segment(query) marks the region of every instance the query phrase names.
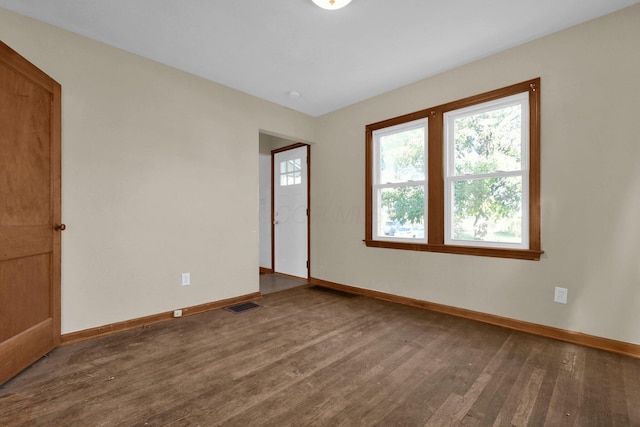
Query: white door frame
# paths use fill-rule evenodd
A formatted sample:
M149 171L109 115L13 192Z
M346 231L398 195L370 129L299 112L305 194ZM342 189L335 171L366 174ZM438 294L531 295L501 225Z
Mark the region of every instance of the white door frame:
M276 246L276 219L275 182L277 174L275 159L276 154L295 149L306 147L306 172L307 176L306 185L306 235L306 277L303 277L308 280L310 277L310 194L310 145L302 143L298 143L278 149L271 151L271 167L272 171L271 184L271 204L272 210L271 219L272 217L271 226L272 236L271 240L272 248L272 266L274 273L287 274L279 272L277 267Z

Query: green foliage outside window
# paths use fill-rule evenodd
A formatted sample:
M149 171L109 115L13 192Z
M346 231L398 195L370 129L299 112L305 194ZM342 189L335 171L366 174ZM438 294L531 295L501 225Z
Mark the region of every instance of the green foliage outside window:
M382 182L394 182L421 181L425 179L425 141L424 128L419 128L384 136L381 140L380 169ZM408 223L419 224L424 222L424 186L405 186L384 190L381 195L381 206L387 210L388 220L402 224Z
M508 172L521 169L521 107L517 105L509 107L457 118L454 123L454 135L455 171L456 175L479 175L500 172ZM468 218L473 219L473 240L482 240L486 238L490 221L496 223L502 221L505 227L518 220L521 208L522 182L520 178L512 177L496 177L486 178L478 177L473 179L455 182L453 199L454 209L454 224L461 224ZM459 226L454 231L454 238L467 238ZM519 227L509 227L503 233L510 234L515 230L519 235Z
M513 171L521 169L521 108L518 105L457 118L455 122L454 162L456 175L480 175L489 173ZM518 239L519 227L513 224L518 222L521 208L522 182L520 178L510 177L477 178L455 182L453 202L455 211L455 224L460 224L471 218L473 226L473 235L469 237L461 227L454 229L454 238L484 240L487 236L489 222L501 222L505 224L504 232ZM424 175L424 142L408 131L390 136L382 147L381 172L395 182L402 180L407 171L420 171ZM386 209L389 220L402 224L407 223L419 224L424 222L424 209L425 195L423 186L404 186L383 191L381 195L381 206Z
M381 197L381 205L387 209L390 220L401 224L409 223L416 224L423 224L424 216L424 187L420 186L409 186L407 187L402 187L391 190L383 191Z

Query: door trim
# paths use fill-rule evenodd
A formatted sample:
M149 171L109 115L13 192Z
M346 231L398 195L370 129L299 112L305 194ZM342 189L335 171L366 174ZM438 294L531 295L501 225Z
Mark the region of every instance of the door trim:
M276 149L271 151L271 253L272 269L275 273L275 227L274 223L275 219L275 188L274 184L275 176L275 154L303 147L307 147L307 202L306 200L307 209L307 281L311 276L311 255L310 251L311 241L311 232L310 234L311 222L310 195L311 185L311 166L310 145L301 142Z

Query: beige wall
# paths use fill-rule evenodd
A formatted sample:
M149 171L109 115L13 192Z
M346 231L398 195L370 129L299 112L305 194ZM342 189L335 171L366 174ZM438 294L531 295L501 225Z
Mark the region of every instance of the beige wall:
M63 236L62 328L65 333L250 293L258 291L258 142L260 129L307 140L311 140L313 120L309 117L159 64L0 9L0 39L61 83L63 91L63 219L68 227ZM181 272L190 272L192 284L186 288L180 285Z
M259 140L259 150L260 154L272 155L270 153L274 150L286 147L303 141L271 135L264 133L260 133Z
M312 200L312 276L322 279L629 342L640 343L640 135L639 117L640 87L640 5L521 46L363 102L320 118L313 155ZM541 76L542 82L542 245L545 255L537 262L372 248L364 247L364 128L367 124ZM568 305L553 302L554 286L568 287Z
M70 332L178 308L258 291L258 132L312 142L312 277L640 344L640 220L640 144L637 125L640 65L640 6L636 6L315 119L0 9L0 38L59 81L63 87L63 217L68 226L63 239L63 332ZM542 244L546 254L536 262L370 248L364 247L364 125L539 76L542 80ZM569 288L569 305L552 303L555 285ZM180 287L180 272L192 272L192 286Z

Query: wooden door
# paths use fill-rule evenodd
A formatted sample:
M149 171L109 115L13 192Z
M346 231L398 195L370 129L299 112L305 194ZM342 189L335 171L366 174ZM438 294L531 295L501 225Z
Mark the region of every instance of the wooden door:
M61 169L60 162L61 89L60 85L0 41L0 384L5 382L55 347L60 340L60 228L60 182Z

